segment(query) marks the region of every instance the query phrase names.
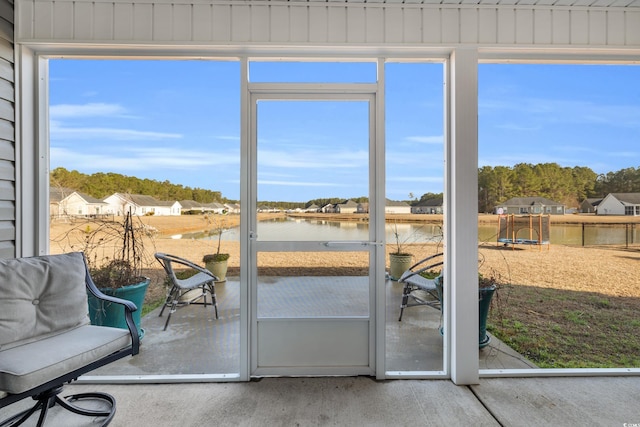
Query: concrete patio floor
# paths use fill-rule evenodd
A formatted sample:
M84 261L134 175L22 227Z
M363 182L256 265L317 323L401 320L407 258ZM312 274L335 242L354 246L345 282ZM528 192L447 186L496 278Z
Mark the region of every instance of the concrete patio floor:
M640 423L637 398L640 393L640 377L481 379L477 386L457 386L446 380L399 380L377 381L364 377L322 377L318 378L269 378L243 383L114 385L87 384L66 386L65 394L95 391L110 392L117 400L117 411L111 427L138 425L161 427L224 426L383 426L574 426L579 425L602 426L631 426ZM50 412L47 425L65 427L99 425L97 419L92 421L55 407ZM5 418L30 402L23 401L0 411L0 420Z
M239 303L239 282L229 277L227 282L216 286L219 309L219 319L215 320L213 308L194 305L178 309L172 316L167 331L163 330L168 310L159 318L159 308L142 318L142 326L145 331L139 355L116 362L95 371L90 375L131 375L135 376L154 375L232 374L239 373L240 314ZM336 281L315 277L298 278L290 277L268 277L261 290L265 303L258 306L259 315L270 316L285 312L294 317L301 315L320 315L367 314L366 277L340 277ZM443 371L443 338L439 332L441 311L424 306L406 308L402 322L398 322L402 285L389 279L386 283L387 296L386 323L386 370L394 372L427 371ZM480 369L528 369L536 366L494 337L490 345L479 351ZM307 280L304 293L300 293L300 282Z
M97 391L109 393L117 399L117 413L110 426L148 425L163 426L419 426L467 425L482 426L573 426L582 424L608 426L638 425L640 421L637 398L640 394L640 377L514 378L481 379L478 385L458 386L448 380L394 380L378 381L370 377L262 378L248 382L111 384L80 382L67 386L62 395ZM238 370L239 310L236 303L238 283L231 280L217 287L220 300L220 319L215 320L212 309L197 306L186 307L175 312L167 331L163 331L165 317L159 318L156 310L143 319L145 334L140 354L94 371L91 375L132 375L133 379L150 375L233 373ZM387 281L387 370L409 370L442 369L442 338L438 332L440 311L425 307L407 309L401 323L397 319L402 285ZM494 338L491 345L479 352L481 369L532 368L532 364L498 340ZM100 425L100 419L91 420L54 407L50 410L47 425L64 427ZM30 398L0 410L0 421L31 404ZM347 306L354 303L346 297ZM24 425L35 425L34 419ZM96 402L85 402L89 407Z

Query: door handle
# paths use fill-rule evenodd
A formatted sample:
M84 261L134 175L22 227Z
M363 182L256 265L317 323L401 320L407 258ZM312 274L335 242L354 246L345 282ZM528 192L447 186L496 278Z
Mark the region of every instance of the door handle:
M358 241L331 241L327 242L324 242L323 245L327 247L346 246L358 245L365 246L382 246L381 242Z

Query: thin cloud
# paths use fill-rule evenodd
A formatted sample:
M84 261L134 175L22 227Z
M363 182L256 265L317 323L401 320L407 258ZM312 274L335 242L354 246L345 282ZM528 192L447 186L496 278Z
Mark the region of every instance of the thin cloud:
M640 128L640 106L632 105L601 104L590 101L546 98L531 98L514 96L508 99L484 99L479 102L480 116L481 121L483 115L496 114L501 116L515 112L520 113L524 119L538 123L591 124L607 125L617 127ZM519 125L525 130L531 130L531 124ZM495 125L499 128L505 128L511 124ZM542 126L536 125L534 129L538 129Z
M85 169L88 165L114 171L145 170L155 170L159 168L177 170L193 170L204 167L219 167L227 165L238 165L238 157L230 155L218 155L213 156L201 151L190 151L182 149L143 148L127 149L114 147L117 154L100 152L84 153L58 147L51 147L51 165L60 165L70 169Z
M444 139L442 135L437 135L439 136L409 136L405 138L406 141L427 144L442 144Z
M51 140L71 139L96 140L108 139L117 141L148 140L177 139L182 138L182 134L140 130L136 129L112 127L78 126L69 126L66 121L84 118L133 118L127 113L127 109L118 104L108 103L88 103L86 104L60 104L50 106L50 130Z
M214 156L211 152L204 150L190 150L183 147L134 147L125 151L147 162L151 162L152 164L168 168L184 168L202 166L239 165L239 157L237 153L225 153L216 151Z
M288 173L270 172L264 172L262 171L259 173L261 177L278 178L293 178L299 176L297 175Z
M51 119L56 120L66 118L99 117L125 117L126 109L119 104L99 103L89 103L87 104L60 104L50 106L49 112Z
M180 139L182 135L178 133L170 133L150 131L144 131L132 129L96 127L67 127L58 122L51 121L50 131L51 140L73 139L92 140L115 140L119 141L146 140Z

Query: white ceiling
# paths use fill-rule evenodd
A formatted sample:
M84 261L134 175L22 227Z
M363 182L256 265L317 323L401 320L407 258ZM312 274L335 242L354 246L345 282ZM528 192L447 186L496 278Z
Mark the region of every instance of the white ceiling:
M629 7L640 8L640 0L283 0L291 2L324 3L368 3L379 4L383 3L390 4L416 4L445 5L496 5L519 6L530 6L534 5L547 6L559 6L566 7L570 6L585 7ZM245 0L235 0L238 1L247 1ZM270 0L261 0L264 1L272 1ZM284 1L282 0L273 0L276 1Z

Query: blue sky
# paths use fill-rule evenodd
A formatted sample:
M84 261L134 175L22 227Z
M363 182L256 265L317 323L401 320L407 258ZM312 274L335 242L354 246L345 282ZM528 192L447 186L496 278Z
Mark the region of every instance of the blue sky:
M51 169L59 166L85 173L112 172L220 191L228 199L239 199L240 161L240 67L238 62L181 61L50 60ZM612 66L481 64L479 70L479 165L510 166L519 163L556 162L563 166L589 166L599 174L640 165L640 66ZM367 105L363 102L262 101L258 107L258 200L303 201L326 197L357 197L367 195ZM426 192L441 192L443 188L442 64L387 64L386 69L386 195L392 199L408 199L410 193L417 197ZM375 64L320 64L256 63L249 69L252 81L374 82Z

